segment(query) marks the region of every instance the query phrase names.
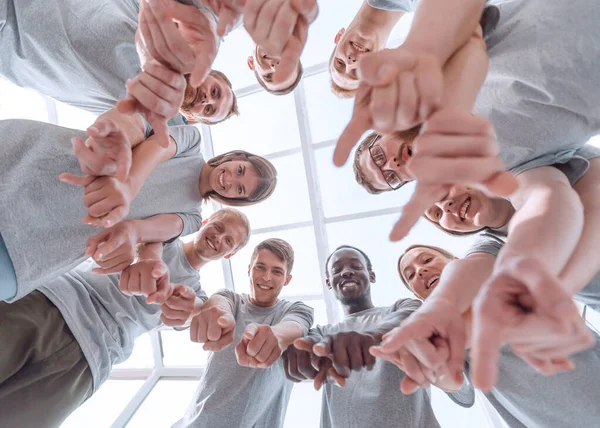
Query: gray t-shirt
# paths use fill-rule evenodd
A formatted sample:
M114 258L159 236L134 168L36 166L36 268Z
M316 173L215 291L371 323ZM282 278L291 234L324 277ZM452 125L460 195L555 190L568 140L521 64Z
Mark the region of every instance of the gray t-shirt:
M91 271L97 265L90 259L39 289L59 310L80 346L87 361L93 378L94 391L96 391L109 376L112 366L127 360L132 353L135 339L139 336L162 325L160 318L160 305L145 303L145 297L124 295L119 288L119 274L105 275L96 275ZM199 273L189 263L184 253L182 241L178 239L163 246L163 259L169 268L169 278L172 283L186 285L194 289L198 297L204 300L208 297L201 288Z
M600 61L600 3L596 0L579 0L567 2L560 0L528 0L508 2L500 5L500 20L498 26L489 35L486 41L490 60L488 75L475 104L475 112L489 118L494 125L500 150L500 157L508 168L517 173L540 166L551 165L571 158L575 150L583 146L591 137L600 132L600 75L598 68Z
M258 307L251 303L248 295L235 293L228 290L221 290L216 293L226 298L230 303L236 322L234 343L222 351L210 354L205 371L193 400L185 416L175 426L179 428L185 427L204 428L282 428L293 384L285 378L281 357L274 365L267 369L252 369L239 366L236 359L235 346L241 338L247 325L252 323L265 324L273 326L284 321L294 321L300 324L306 334L313 323L313 309L300 302L291 302L281 299L272 307Z
M321 428L351 428L404 426L409 427L439 427L430 402L429 391L421 389L410 395L405 395L400 392L400 384L405 374L393 364L377 359L372 371L362 370L351 374L343 388L327 384L324 390L321 413ZM311 330L310 336L317 338L344 331L368 331L375 328L380 329L394 319L396 327L401 320L407 317L421 305L420 301L413 299L402 299L388 307L377 307L347 316L342 322L334 325L318 326Z
M400 11L408 13L415 12L419 3L419 0L366 0L371 7L383 10L394 11ZM486 4L491 4L495 5L515 0L486 0Z
M600 157L600 148L589 145L587 145L577 150L576 150L570 159L563 159L562 163L552 165L561 170L567 177L572 186L588 171L590 165L589 160L595 158ZM475 253L481 252L490 254L497 256L508 238L508 225L498 229L488 228L481 232L473 244L469 249L466 256ZM586 287L574 296L575 299L589 306L600 312L600 271Z
M0 155L0 230L16 272L18 289L17 294L11 301L16 300L74 268L85 260L84 253L87 239L101 230L82 224L81 219L88 213L82 201L84 189L59 182L58 175L64 172L80 175L78 160L74 155L70 141L74 136L85 137L84 132L44 123L26 120L0 120L0 134L2 151ZM131 205L127 219L141 219L163 213L177 213L182 219L184 224L182 236L198 231L201 224L200 205L202 201L198 185L200 172L205 162L200 152L200 133L194 126L170 127L170 132L177 144L177 152L174 158L157 166Z
M99 115L112 107L126 94L125 82L135 77L141 70L139 58L134 44L135 34L138 24L139 0L110 0L101 2L72 0L0 0L0 25L0 74L19 86L32 89L60 101ZM172 125L185 125L184 116L178 115L168 122Z
M597 404L598 380L596 376L600 371L600 338L595 332L596 346L571 357L576 366L575 371L549 376L541 375L513 353L508 346L502 348L500 357L498 382L486 397L511 428L555 428L596 427L600 418L600 408Z

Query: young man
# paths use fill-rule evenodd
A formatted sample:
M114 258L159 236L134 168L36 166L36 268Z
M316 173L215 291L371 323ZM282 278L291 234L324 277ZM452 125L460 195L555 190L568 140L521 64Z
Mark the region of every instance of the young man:
M282 60L281 56L270 55L263 47L256 45L251 57L250 55L247 60L249 69L254 72L257 82L269 93L276 95L285 95L291 93L299 84L303 74L302 64L298 60L298 66L288 75L276 82L273 79L273 74L277 71Z
M420 390L409 396L404 395L398 390L405 374L395 366L382 360L376 360L369 352L369 348L380 343L382 336L406 318L420 306L420 301L413 299L403 299L388 307L375 307L371 301L370 286L376 279L370 260L361 250L348 246L341 246L332 253L327 261L327 285L344 308L345 320L335 325L319 326L311 330L307 337L294 343L284 354L286 376L293 381L315 378L319 375L311 366L311 356L321 357L320 364L328 359L332 362L327 366L318 365L320 370L332 368L331 376L344 378L341 388L327 384L323 397L321 416L321 427L407 426L439 427L430 402L428 391ZM436 384L443 388L457 391L462 384L452 381L448 375L445 381Z
M294 257L293 249L288 243L280 239L266 239L254 249L248 270L250 281L250 295L235 293L229 290L220 290L203 305L199 314L192 319L190 334L193 342L205 343L204 348L213 352L209 358L207 367L194 398L185 416L174 426L178 427L243 428L282 428L292 386L286 379L282 370L280 355L293 341L307 333L313 321L313 309L300 302L289 302L278 297L284 287L290 283Z
M206 295L200 286L198 270L210 261L233 255L247 243L250 233L248 220L241 212L231 209L222 209L211 216L193 241L184 244L179 240L164 244L152 244L139 249L139 260L124 271L122 275L97 275L91 272L95 265L88 261L13 304L0 303L0 341L3 347L3 357L0 363L0 411L2 426L8 428L36 426L58 426L79 406L96 391L109 376L112 366L126 360L131 354L137 337L166 323L172 325L191 316L190 308L206 300ZM167 300L162 306L147 303Z
M138 25L139 0L109 0L100 8L92 3L69 0L48 2L36 0L25 2L2 0L0 4L0 21L6 21L0 27L0 44L3 48L0 58L0 74L19 86L33 89L57 100L99 115L112 107L126 95L126 82L141 72L140 60L136 51L135 36ZM192 87L180 74L154 63L158 71L147 70L152 75L167 82L182 94L185 90L184 108L182 112L188 120L209 124L218 123L238 113L236 99L231 87L231 83L223 73L212 71L207 80L197 87ZM186 121L183 116L178 115L170 121L170 125L184 125ZM180 100L173 114L174 116L181 104ZM221 97L211 96L217 92L221 93ZM42 18L40 10L44 11Z

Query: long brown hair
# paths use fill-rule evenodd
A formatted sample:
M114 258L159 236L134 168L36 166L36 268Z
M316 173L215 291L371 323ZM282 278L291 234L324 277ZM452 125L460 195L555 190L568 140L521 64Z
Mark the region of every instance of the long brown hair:
M243 198L230 198L222 196L213 190L204 197L207 199L212 199L219 202L224 205L233 206L246 206L258 203L268 198L274 192L277 182L277 171L271 162L262 157L240 150L235 150L217 156L209 160L207 164L213 168L230 161L246 161L250 163L255 170L259 180L257 187L251 195Z

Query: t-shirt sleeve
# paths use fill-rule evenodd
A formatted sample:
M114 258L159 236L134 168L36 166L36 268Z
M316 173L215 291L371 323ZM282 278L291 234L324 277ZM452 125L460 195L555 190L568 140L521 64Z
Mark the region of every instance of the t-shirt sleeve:
M379 322L377 326L373 326L377 332L384 334L397 327L411 314L417 310L422 304L421 300L406 298L408 299L401 299L394 303L391 308L390 313Z
M201 135L199 130L195 126L187 125L180 126L169 126L169 134L176 144L177 148L176 153L174 157L201 156Z
M189 235L197 232L200 230L202 222L201 210L199 206L198 209L194 211L183 213L176 213L181 219L183 223L183 228L181 234L177 238Z
M214 295L218 295L224 297L228 302L234 315L237 314L240 304L241 300L241 296L234 292L230 290L226 289L221 289L214 293Z
M328 332L324 331L324 327L322 326L314 326L316 327L310 329L306 335L310 338L314 339L316 341L320 341ZM324 326L327 327L329 326Z
M378 9L389 11L414 12L417 0L368 0L368 4L372 7Z
M484 233L479 234L477 238L473 244L466 253L465 257L475 253L485 253L497 256L501 249L504 244L504 241L497 237L487 232L482 232Z
M294 302L286 308L280 322L293 321L298 323L302 328L305 335L307 334L313 323L314 317L314 312L313 308L301 302Z

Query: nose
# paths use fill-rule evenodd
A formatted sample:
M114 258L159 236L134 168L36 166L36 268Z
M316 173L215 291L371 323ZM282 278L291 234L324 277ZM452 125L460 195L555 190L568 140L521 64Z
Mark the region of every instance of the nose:
M263 280L266 282L270 281L271 277L270 273L270 269L265 269L263 272Z
M345 278L350 278L354 276L354 271L350 269L346 268L342 271L342 277Z
M275 67L279 65L280 61L279 59L272 59L268 62L271 69L275 69Z
M426 274L428 273L428 269L424 267L419 267L417 270L417 275L421 278Z
M384 168L385 169L391 170L396 172L400 172L400 169L404 164L403 160L397 156L393 156L388 158Z
M356 54L352 51L350 52L349 52L347 57L348 61L348 65L356 63L357 59L358 59Z
M455 212L456 205L453 200L448 198L444 200L437 203L438 207L445 213L449 213L454 214Z

